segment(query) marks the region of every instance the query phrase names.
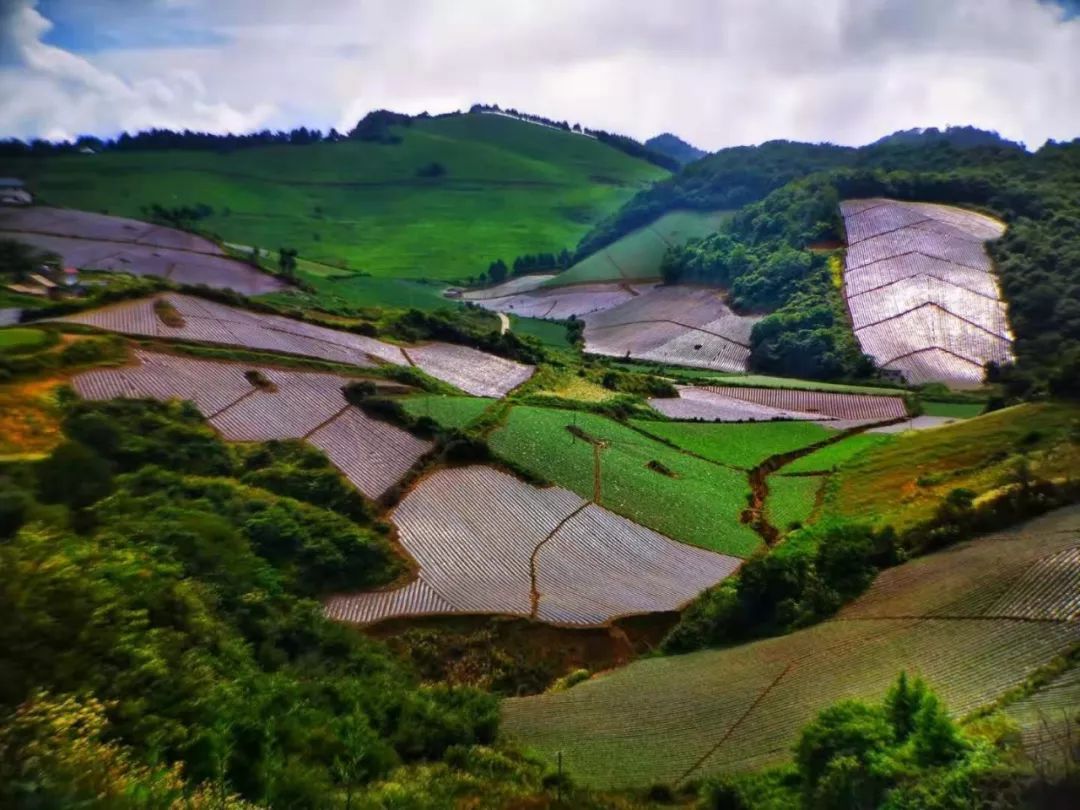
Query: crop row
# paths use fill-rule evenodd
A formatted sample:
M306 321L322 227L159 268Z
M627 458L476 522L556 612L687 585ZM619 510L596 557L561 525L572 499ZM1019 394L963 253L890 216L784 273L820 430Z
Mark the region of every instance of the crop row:
M932 278L989 298L999 298L999 291L994 277L984 270L971 268L919 253L906 253L861 266L847 268L844 283L847 296L854 296L873 291L886 292L885 288L904 280L918 278Z
M882 421L905 416L907 412L904 400L899 397L839 393L792 389L739 386L710 386L705 389L718 395L741 400L771 408L814 415L820 418L853 419Z
M819 710L843 698L879 699L900 670L923 676L940 693L951 712L961 715L996 698L1080 639L1080 626L1068 621L1034 622L1011 619L929 617L919 611L919 599L929 597L929 607L964 598L986 584L970 567L985 571L1012 554L1037 555L1047 539L1059 544L1063 527L1074 533L1080 513L1073 509L1032 523L1027 528L968 543L883 573L880 580L915 565L902 588L875 586L841 616L877 617L872 621L832 621L784 636L720 650L642 661L561 692L504 701L503 732L554 761L557 752L571 775L583 783L600 787L633 787L753 767L786 759L801 727ZM883 615L872 605L910 608L909 617ZM1014 568L1008 580L1024 576Z
M359 622L438 612L533 615L541 620L566 625L597 625L623 615L675 610L734 571L739 559L686 547L583 500L565 489L538 489L485 466L441 470L425 479L405 499L393 514L401 543L419 565L418 581L399 590L340 598L327 605L331 615Z
M932 305L940 308L1005 339L1011 339L1011 331L1008 325L1004 302L978 294L964 288L926 276L922 276L898 281L886 289L849 296L848 303L854 327L856 331L868 326L893 318L918 308Z
M127 302L101 309L57 319L63 322L82 324L120 333L238 346L249 349L305 356L362 367L370 367L377 361L406 366L409 360L399 347L368 337L309 324L275 315L259 314L189 296L169 293L161 297L180 315L183 325L167 325L157 314L153 298ZM456 385L471 394L501 396L531 376L534 368L466 347L441 343L431 343L408 350L414 364L433 376Z

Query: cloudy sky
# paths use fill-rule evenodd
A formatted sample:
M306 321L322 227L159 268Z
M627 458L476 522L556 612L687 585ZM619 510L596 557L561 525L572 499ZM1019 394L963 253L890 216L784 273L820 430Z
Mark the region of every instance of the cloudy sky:
M778 138L858 144L903 127L972 123L1032 145L1080 136L1080 0L0 0L0 136L67 138L83 132L104 135L154 126L219 131L308 126L348 128L368 110L384 107L409 113L449 111L485 101L645 138L667 129L706 149Z

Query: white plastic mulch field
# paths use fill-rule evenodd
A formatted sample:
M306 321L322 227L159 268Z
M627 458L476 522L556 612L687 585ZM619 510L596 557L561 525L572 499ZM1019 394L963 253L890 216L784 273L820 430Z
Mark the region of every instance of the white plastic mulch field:
M174 229L134 220L83 211L33 206L24 208L5 208L0 211L0 237L13 238L39 249L59 254L66 264L81 268L119 271L140 275L157 275L185 284L203 284L251 295L273 292L285 287L281 281L253 267L229 257L214 243L202 237Z
M819 421L825 424L832 420L843 420L846 426L891 420L906 417L907 411L903 398L898 397L814 391L810 390L735 386L678 386L679 396L675 398L656 398L648 400L652 407L670 418L710 421L762 421L778 419Z
M168 326L155 311L155 298L149 298L115 304L100 309L55 319L62 322L79 324L127 334L238 346L243 348L304 356L361 367L371 367L379 361L402 366L412 362L426 372L473 395L500 396L530 378L535 368L479 351L451 344L434 343L410 349L408 356L397 346L373 338L314 325L276 315L252 312L191 296L170 293L157 297L168 304L182 317L183 326Z
M639 291L651 289L651 285L635 287L618 283L596 283L549 289L519 290L514 294L475 300L477 304L490 310L515 314L522 317L530 317L554 320L563 320L609 309L631 300Z
M377 499L403 476L432 445L396 427L370 418L345 402L341 389L350 380L333 375L287 370L137 351L138 366L96 369L74 376L72 383L79 395L89 399L134 398L191 399L225 439L236 441L259 441L303 438L320 448L362 494ZM270 386L261 387L250 382L246 373L256 371Z
M939 381L961 386L980 385L986 362L1004 363L1012 360L1012 335L1006 311L984 242L1001 236L1005 225L985 215L949 206L875 198L841 202L848 240L844 289L855 332L863 348L881 367L899 372L911 384Z
M677 285L650 287L617 306L584 316L586 349L589 353L725 371L744 371L749 355L750 332L759 318L734 314L726 305L718 290Z
M736 570L740 560L679 544L590 503L564 488L539 489L486 466L442 470L425 479L405 498L392 515L402 544L419 565L418 580L398 590L337 597L327 604L330 616L363 624L398 617L443 613L519 615L563 625L600 625L620 616L677 609Z
M350 407L306 437L309 442L324 451L330 460L359 491L370 498L378 498L399 480L434 445L430 442L419 439L393 425L370 418L357 409Z
M502 397L531 377L536 368L460 345L441 343L432 343L404 349L407 358L427 373L475 396L492 397Z

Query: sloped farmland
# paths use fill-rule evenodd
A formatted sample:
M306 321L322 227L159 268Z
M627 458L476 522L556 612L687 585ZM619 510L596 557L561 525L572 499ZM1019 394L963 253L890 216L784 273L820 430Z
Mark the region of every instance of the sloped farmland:
M848 242L844 290L855 333L863 349L883 368L898 372L910 383L944 382L956 386L977 386L982 382L986 362L1004 363L1012 360L1012 335L998 284L983 242L1000 237L1005 225L989 217L954 207L875 198L841 202Z
M304 438L324 451L335 466L368 498L378 498L432 447L430 442L422 441L392 425L371 419L345 402L341 389L348 379L331 375L260 367L137 351L138 366L90 370L74 377L72 383L79 395L92 399L123 397L192 400L225 439L236 441L263 441L273 439ZM255 372L270 385L261 388L248 380L248 373Z
M196 235L139 221L83 211L33 206L0 210L0 238L11 238L61 256L65 264L81 268L120 271L138 275L157 275L184 284L204 284L212 287L232 289L246 295L269 293L285 288L283 282L251 266L228 257L215 243Z
M678 285L650 288L620 305L584 316L586 352L608 356L623 357L722 371L744 371L747 363L751 330L759 318L734 314L727 306L718 290Z
M432 343L404 350L406 356L417 366L430 375L447 382L473 396L490 397L502 397L529 379L535 371L534 367L459 345L440 343Z
M532 376L533 367L455 344L435 343L408 349L409 357L397 346L369 337L310 324L276 315L252 312L187 295L169 293L157 297L125 302L53 320L133 335L205 343L236 346L248 349L308 357L360 367L371 367L379 363L406 365L411 361L431 375L476 395L501 396ZM166 324L155 308L158 301L167 303L180 317L180 325Z
M505 296L480 299L473 301L480 306L495 311L515 314L522 317L530 317L554 320L564 320L572 317L582 317L588 314L612 308L628 301L634 297L635 291L624 284L610 283L597 283L550 290L544 288Z
M417 580L397 590L335 597L327 605L330 616L359 623L409 616L443 614L502 614L534 617L554 624L579 626L604 624L619 616L677 609L736 570L739 559L685 547L592 504L563 488L538 489L488 467L475 466L437 471L414 488L392 515L401 543L420 566Z
M679 398L656 398L648 400L652 407L670 418L712 421L811 420L844 420L848 422L878 422L905 417L907 413L906 405L901 397L837 393L798 389L740 386L678 386Z
M354 486L367 497L374 499L379 497L398 481L433 445L387 423L370 418L355 408L349 407L306 437L309 442L323 451L334 465L340 469Z
M745 472L689 454L600 415L581 412L528 406L513 406L503 426L491 434L489 443L495 454L545 480L566 488L664 536L708 550L745 558L761 548L760 537L739 519L751 493Z
M1080 508L1071 507L1012 530L982 538L882 573L871 590L835 619L789 635L720 650L642 661L561 692L503 702L503 734L526 744L553 762L558 752L568 773L581 783L601 787L641 787L657 782L675 783L719 773L748 769L786 760L801 728L822 708L844 698L879 699L901 670L924 677L941 695L950 711L959 717L987 703L1023 681L1028 674L1080 641L1080 623L1046 618L1038 621L990 612L994 602L978 599L984 589L1005 594L1044 558L1080 545ZM995 567L989 562L1017 557L1019 564ZM957 607L965 597L972 600L967 608ZM1057 609L1048 602L1047 616Z

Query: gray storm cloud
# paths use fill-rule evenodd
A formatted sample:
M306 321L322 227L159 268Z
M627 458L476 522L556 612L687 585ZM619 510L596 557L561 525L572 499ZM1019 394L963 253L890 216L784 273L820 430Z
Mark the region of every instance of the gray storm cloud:
M706 148L778 138L862 143L901 127L971 123L1038 146L1047 138L1070 139L1080 134L1080 19L1066 20L1059 5L1028 0L674 0L660 5L652 0L364 0L155 0L151 2L102 2L95 6L95 25L123 18L125 31L162 24L162 12L182 13L186 25L202 27L212 44L160 47L135 43L90 54L73 53L42 42L50 24L31 0L0 0L0 134L20 136L97 133L152 126L186 127L218 131L307 125L347 127L371 108L388 107L408 112L450 110L484 100L644 137L669 129ZM49 5L62 15L65 0Z

